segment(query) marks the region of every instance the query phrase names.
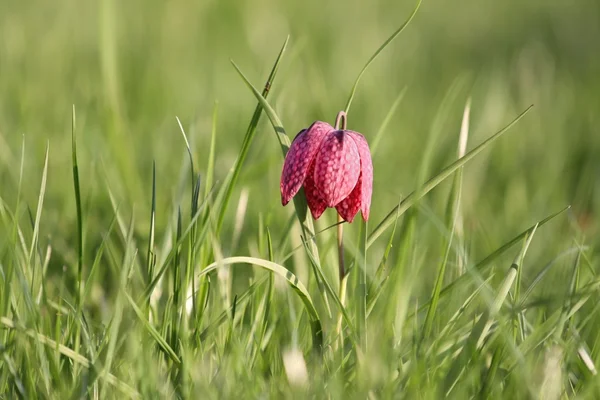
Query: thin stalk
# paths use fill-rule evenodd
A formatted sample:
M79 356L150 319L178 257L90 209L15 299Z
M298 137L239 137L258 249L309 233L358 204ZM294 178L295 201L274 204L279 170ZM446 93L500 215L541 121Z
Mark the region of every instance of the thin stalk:
M80 307L81 303L82 276L83 266L83 230L81 200L77 155L76 134L76 120L75 107L73 104L72 113L72 167L73 177L77 216L77 221L78 233L77 237L78 251L77 287L76 296L77 306Z
M339 265L339 296L342 307L345 307L346 302L347 280L344 259L343 234L344 220L338 213L337 219L338 223L337 228L337 241ZM337 130L346 130L347 118L345 111L341 111L336 115L335 128ZM341 335L343 316L340 310L337 322L337 327L336 331L339 336L340 349L343 351L343 335Z
M148 284L151 283L154 277L154 269L156 265L156 256L154 251L155 229L156 196L156 174L155 161L153 161L152 168L152 198L151 203L150 224L148 244L147 255L147 280ZM147 300L148 312L151 316L150 301L150 296Z
M341 304L341 306L345 308L346 304L346 297L347 289L348 275L340 276L339 297ZM339 348L342 352L342 360L344 360L344 356L343 352L344 346L344 338L342 334L342 330L343 316L342 312L340 311L337 322L336 331L339 337Z
M73 180L77 218L77 277L75 297L76 302L77 316L79 316L83 308L82 290L83 274L83 225L81 201L81 194L77 155L76 128L76 115L75 106L73 103L72 110L71 142L72 148L72 166ZM75 343L74 348L75 352L79 352L80 348L81 332L81 323L79 318L75 318Z
M342 292L342 283L346 274L344 262L343 237L343 218L338 213L337 220L338 223L337 228L337 243L338 247L339 269L340 291L340 299L344 305L344 297L341 296ZM345 130L347 125L347 116L345 111L339 111L336 117L335 126L335 130ZM345 287L344 292L345 294Z
M344 259L343 238L343 219L338 213L337 240L338 249L339 267L339 295L340 301L342 306L345 307L346 303L347 281L348 281L346 272L345 267ZM337 333L341 334L343 316L340 311L337 323ZM343 345L343 339L340 335L341 344Z
M343 224L344 220L338 213L337 237L338 252L339 264L339 275L340 283L346 274L344 261L343 238Z

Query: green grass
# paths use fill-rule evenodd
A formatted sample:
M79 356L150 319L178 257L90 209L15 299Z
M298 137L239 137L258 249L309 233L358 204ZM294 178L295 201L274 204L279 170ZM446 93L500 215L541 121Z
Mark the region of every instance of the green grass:
M600 151L599 120L600 57L596 49L598 3L566 4L467 1L462 8L440 1L408 3L382 0L345 7L345 2L174 2L101 0L97 5L61 0L49 6L42 2L7 2L0 7L0 398L442 398L599 398L597 368L600 358L598 231ZM285 208L280 205L279 182L283 158L295 133L317 119L331 122L340 109L348 110L348 128L364 133L372 147L375 176L370 220L345 224L346 299L339 296L335 213L331 209L314 222L301 195Z

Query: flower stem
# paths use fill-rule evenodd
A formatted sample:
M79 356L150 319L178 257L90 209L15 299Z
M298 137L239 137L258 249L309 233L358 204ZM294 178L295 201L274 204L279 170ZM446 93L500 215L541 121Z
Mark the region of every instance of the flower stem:
M347 121L347 116L345 112L343 111L339 111L336 117L335 126L335 130L344 130L346 129Z
M339 264L339 275L340 283L346 274L344 261L343 238L343 225L344 221L342 217L338 214L337 237L338 252Z
M338 214L337 238L339 265L339 297L342 307L345 307L346 303L347 278L344 261L343 234L343 229L344 219ZM347 123L347 116L344 111L340 111L337 115L335 123L335 130L345 130ZM339 337L339 347L343 353L343 343L342 326L343 320L342 309L338 316L336 331Z
M342 283L346 274L344 263L343 236L343 226L344 220L338 213L338 224L337 228L338 244L339 269L340 291L340 299L343 305L344 303L344 299L342 296ZM336 117L335 126L335 130L345 130L347 123L347 114L343 111L339 111ZM345 296L345 286L344 288L344 298Z
M343 234L343 218L338 214L337 238L339 265L339 297L342 308L346 306L347 279L348 277L346 273L344 261ZM336 332L339 338L339 347L343 353L344 343L344 339L342 333L342 329L343 319L342 310L340 310L337 321Z

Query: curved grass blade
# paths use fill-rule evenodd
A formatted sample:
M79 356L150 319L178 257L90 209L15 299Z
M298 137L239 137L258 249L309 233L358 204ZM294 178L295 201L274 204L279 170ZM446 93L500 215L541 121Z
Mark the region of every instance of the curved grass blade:
M421 4L422 0L418 0L416 5L411 14L401 27L396 30L375 52L367 62L358 75L353 86L345 107L345 112L348 113L360 80L367 69L370 65L377 57L409 24L416 14Z
M401 215L413 205L421 198L437 186L459 168L472 159L512 127L532 109L533 105L531 105L506 126L472 150L463 157L457 160L445 168L427 182L420 188L410 194L388 213L373 231L369 237L367 244L367 248L371 246L375 241L388 227L392 225L397 217Z
M198 274L199 277L208 274L225 265L248 264L259 266L287 280L290 284L303 303L307 311L311 321L311 327L313 335L313 346L320 350L322 347L323 342L321 321L315 308L309 293L305 287L293 273L284 267L273 262L253 257L247 257L240 256L225 258L209 265Z
M371 146L371 153L373 157L377 151L381 140L385 131L398 107L406 92L406 86L400 92L390 108L373 139Z

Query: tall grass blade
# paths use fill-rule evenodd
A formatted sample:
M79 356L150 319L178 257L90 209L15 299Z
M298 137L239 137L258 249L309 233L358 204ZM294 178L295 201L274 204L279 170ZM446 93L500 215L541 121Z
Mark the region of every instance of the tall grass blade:
M432 330L435 315L438 305L439 297L443 284L446 273L446 268L450 254L456 226L460 201L462 181L462 166L456 172L448 203L448 210L446 224L450 233L449 238L442 243L444 250L444 255L438 271L423 329L423 339L427 339L430 335ZM470 100L468 100L463 113L463 120L459 137L459 156L464 153L468 133L470 106Z
M204 195L206 198L212 189L214 177L215 154L216 140L217 129L218 111L218 102L214 103L212 122L211 137L205 179L205 186Z
M291 142L287 135L282 123L274 109L272 107L256 88L252 85L248 79L234 61L230 61L248 88L250 89L269 118L281 147L283 155L285 156L290 146Z
M152 183L151 204L150 223L148 244L147 257L147 282L150 283L154 276L154 268L156 264L156 257L154 252L155 230L156 201L156 168L155 161L153 161L152 168Z
M180 129L180 131L185 142L186 148L188 155L190 164L191 174L191 185L193 188L194 184L194 178L195 174L194 169L194 163L193 156L189 140L181 122L179 118L177 117L176 116L176 120Z
M39 229L43 205L45 196L47 179L48 168L49 148L49 142L46 147L44 165L38 199L36 214L33 230L31 245L29 250L28 259L28 265L32 266L31 265L33 254L36 248L39 237Z
M255 110L250 123L247 129L245 137L237 159L233 167L233 171L231 177L226 183L223 200L222 200L216 224L216 236L220 233L226 211L232 195L233 189L237 183L239 176L251 144L255 135L257 127L264 105L260 100ZM289 40L289 35L285 41L279 53L270 73L260 97L266 99L274 82L278 70L284 53L287 47Z
M77 253L78 257L77 272L77 304L80 304L81 300L81 289L83 269L83 219L81 203L81 197L79 175L77 155L76 115L75 104L72 107L72 139L71 143L72 147L72 168L75 199L77 218Z

